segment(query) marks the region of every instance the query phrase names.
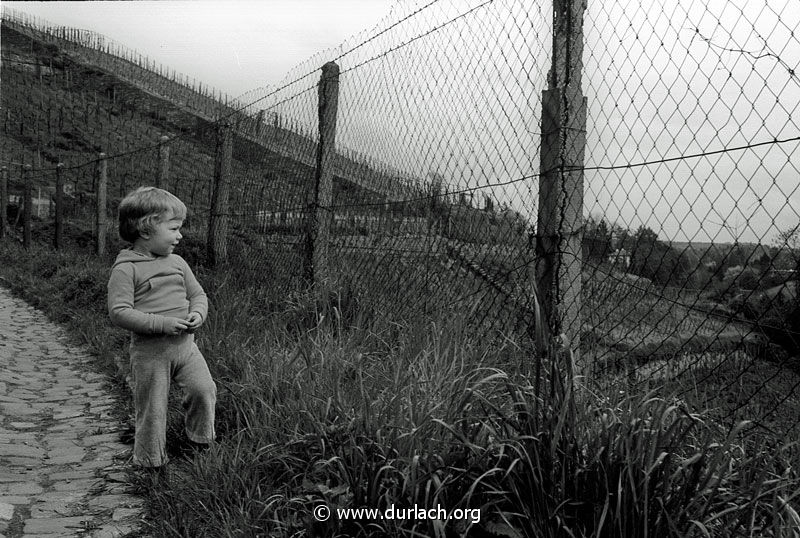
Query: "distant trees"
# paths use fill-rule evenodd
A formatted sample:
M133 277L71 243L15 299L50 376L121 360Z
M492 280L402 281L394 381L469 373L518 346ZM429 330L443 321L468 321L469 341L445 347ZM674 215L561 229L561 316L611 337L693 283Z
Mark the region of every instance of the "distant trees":
M758 288L762 280L762 274L755 266L745 266L738 265L727 269L723 278L723 282L727 283L735 290L754 290Z
M773 242L776 251L773 256L773 266L780 269L785 269L794 270L794 279L800 279L800 222L791 228L778 232Z
M782 317L785 323L785 328L781 336L782 343L795 353L800 352L800 222L793 227L778 233L774 242L779 251L778 255L783 251L788 251L790 257L793 261L794 274L792 279L794 286L790 287L790 283L785 284L793 293L793 298L788 294L790 298L782 308L777 308L779 317Z
M633 232L614 223L610 223L603 218L591 215L585 218L582 247L584 260L590 264L602 264L614 259L620 259L616 253L623 248L629 260L626 272L643 277L663 286L697 287L703 272L698 254L690 248L682 249L675 248L668 242L660 240L657 233L647 226L640 226Z
M608 225L602 217L597 221L595 217L590 216L586 218L584 225L584 234L582 244L583 256L585 260L595 264L604 263L612 253L614 249L612 233Z
M484 211L489 212L494 212L494 202L493 198L489 195L484 193Z
M753 264L755 268L762 272L769 270L772 265L772 258L768 252L764 252L761 256L757 258Z
M657 284L673 286L683 286L690 282L691 276L695 271L698 262L687 252L680 252L668 244L659 240L657 233L645 226L640 226L634 235L629 239L630 261L629 272L649 279Z
M762 330L775 342L780 344L792 354L800 353L800 289L798 277L800 273L800 223L792 228L778 232L772 242L772 252L759 258L742 270L742 274L737 276L735 282L742 290L751 289L756 291L749 293L741 293L731 301L733 307L739 306L744 314L762 325ZM752 283L747 281L747 272L759 274L752 287L747 286Z
M800 221L798 224L791 228L778 232L778 233L773 241L774 246L779 249L787 248L788 249L795 252L800 250Z
M660 277L667 272L662 269L665 249L659 244L657 233L647 227L640 226L631 239L630 249L630 263L629 272L649 279L659 283L664 279Z
M430 212L434 216L439 216L443 213L447 206L446 194L444 190L445 186L445 177L441 174L436 172L432 172L429 174L428 187L428 192Z
M720 274L724 275L724 272L731 268L742 268L748 265L751 257L752 253L745 249L737 242L726 252L719 265L720 270Z

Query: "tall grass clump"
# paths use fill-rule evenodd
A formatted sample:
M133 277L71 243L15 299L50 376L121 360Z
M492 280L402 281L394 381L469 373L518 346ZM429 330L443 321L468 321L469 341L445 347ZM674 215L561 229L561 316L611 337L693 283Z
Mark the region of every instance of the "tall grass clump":
M495 486L505 499L502 506L512 527L519 529L522 536L660 537L665 536L794 536L786 529L798 529L792 503L800 490L795 475L785 464L781 454L756 447L746 450L742 437L743 423L724 433L682 404L649 395L620 395L615 401L583 394L572 425L564 423L569 414L563 411L567 401L538 407L544 410L544 427L535 428L533 393L521 386L507 387L515 406L514 413L496 413L489 422L496 439L497 466L493 476L499 477Z
M743 448L740 427L725 433L683 404L648 395L615 394L613 399L583 391L579 397L547 375L520 374L513 344L488 346L475 337L457 315L446 321L390 328L371 315L367 317L353 298L333 295L328 303L320 304L308 295L297 294L278 311L259 320L270 328L258 337L235 315L218 315L207 336L227 347L219 375L227 391L219 400L229 429L220 449L195 460L191 473L174 491L177 498L157 503L174 511L161 520L188 521L181 504L199 501L216 508L178 536L209 527L258 530L269 535L380 536L723 536L747 533L782 536L782 528L793 521L797 483L790 469L782 467L780 454ZM313 505L322 502L336 508L443 507L481 510L480 521L405 520L353 520L319 523L310 518ZM229 484L217 490L185 495L196 484ZM259 306L232 291L239 313ZM217 296L219 309L226 312L222 294Z
M155 536L432 536L564 537L795 536L800 524L795 508L800 487L781 450L747 440L743 424L725 431L677 398L618 392L595 394L583 386L574 393L558 354L538 355L520 335L487 340L474 333L462 312L453 310L401 322L382 313L383 300L372 300L346 279L330 284L331 293L320 297L305 291L248 282L242 275L200 270L200 277L211 298L212 315L196 336L218 385L218 442L209 451L174 458L167 477L135 475L138 487L149 498L149 533ZM105 322L106 263L43 250L26 252L4 244L1 275L30 300L50 305L49 310L95 346L124 349L126 339ZM472 510L460 519L338 519L336 508L403 509L415 507ZM312 509L320 503L332 507L335 516L323 523L312 518ZM170 438L180 438L180 414L176 406L170 413Z

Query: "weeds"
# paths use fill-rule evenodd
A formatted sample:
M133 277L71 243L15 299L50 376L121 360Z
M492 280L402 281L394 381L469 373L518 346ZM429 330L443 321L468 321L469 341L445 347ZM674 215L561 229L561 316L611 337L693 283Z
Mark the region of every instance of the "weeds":
M796 536L800 521L795 508L800 487L786 456L788 448L747 438L745 422L726 432L682 401L646 394L572 392L559 370L535 355L522 357L527 364L544 364L544 368L519 368L524 349L511 338L483 341L472 334L464 317L457 314L402 323L380 315L380 304L356 292L358 286L339 281L330 288L343 290L321 301L299 290L288 294L265 285L250 289L230 277L199 272L211 298L212 314L197 338L219 387L218 410L219 441L211 450L172 462L168 477L136 476L137 486L149 499L151 533L158 536L485 536L528 537ZM28 253L8 243L0 244L3 279L18 293L40 306L97 350L108 371L115 372L114 357L123 352L128 337L108 324L103 293L108 269L106 261L36 249ZM311 510L321 502L335 509L433 507L480 510L480 518L455 520L313 519ZM179 438L180 415L175 407L170 414L170 438Z

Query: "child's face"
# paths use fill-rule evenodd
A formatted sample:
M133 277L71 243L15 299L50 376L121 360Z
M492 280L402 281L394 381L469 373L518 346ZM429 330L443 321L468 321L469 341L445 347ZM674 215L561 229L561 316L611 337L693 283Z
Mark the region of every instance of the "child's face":
M183 223L183 218L173 217L171 212L169 211L162 215L154 229L149 232L143 232L137 241L137 245L142 248L157 256L166 256L172 253L175 247L179 242L182 237L180 230Z

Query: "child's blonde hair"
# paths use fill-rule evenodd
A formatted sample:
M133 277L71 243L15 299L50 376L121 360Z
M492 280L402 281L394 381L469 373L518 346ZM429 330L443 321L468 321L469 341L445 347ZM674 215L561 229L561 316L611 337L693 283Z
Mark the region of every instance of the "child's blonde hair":
M119 234L122 239L132 243L141 236L142 231L150 234L165 212L171 212L171 218L185 219L187 212L185 204L173 194L165 190L154 187L140 187L126 196L121 202L119 208Z

